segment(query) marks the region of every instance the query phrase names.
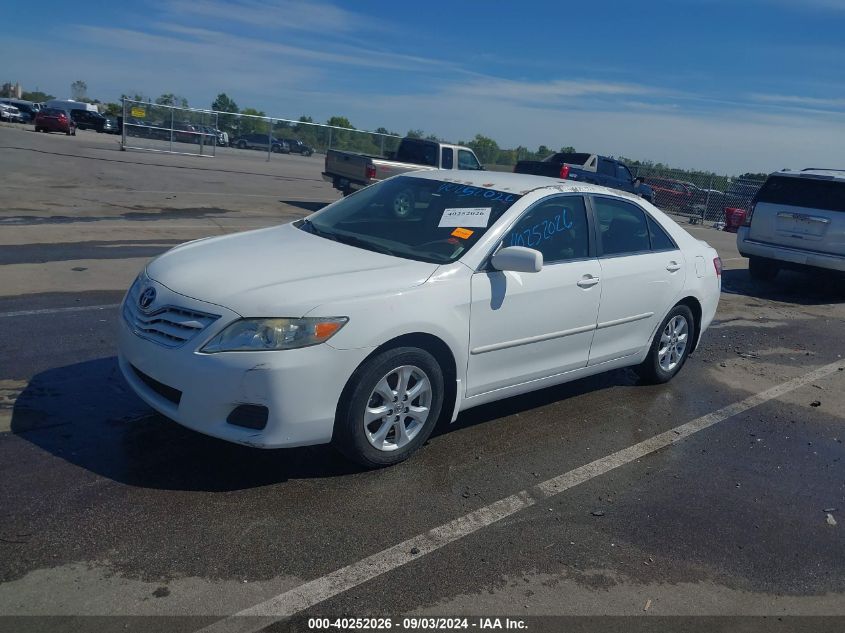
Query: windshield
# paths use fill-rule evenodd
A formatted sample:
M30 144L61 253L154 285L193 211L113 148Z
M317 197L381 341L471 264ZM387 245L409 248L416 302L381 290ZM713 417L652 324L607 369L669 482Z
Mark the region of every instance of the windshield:
M465 254L521 195L509 192L429 179L401 176L367 187L298 223L299 228L317 235L370 250L405 258L441 264L453 262Z

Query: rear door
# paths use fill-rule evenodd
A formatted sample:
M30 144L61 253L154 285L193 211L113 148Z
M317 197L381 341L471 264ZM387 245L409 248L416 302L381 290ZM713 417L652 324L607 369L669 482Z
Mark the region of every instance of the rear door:
M748 238L754 241L837 255L845 255L845 181L830 177L773 175L766 182L757 195Z
M596 330L589 357L589 365L594 365L631 355L639 351L650 342L653 333L683 289L685 277L685 261L681 252L669 235L637 204L612 196L592 196L600 264L602 293Z

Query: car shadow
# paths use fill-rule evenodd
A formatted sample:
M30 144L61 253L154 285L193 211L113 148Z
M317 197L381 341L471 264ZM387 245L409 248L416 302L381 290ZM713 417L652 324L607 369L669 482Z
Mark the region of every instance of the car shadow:
M722 271L722 293L740 295L802 305L818 305L845 302L845 275L822 270L814 271L781 270L772 281L758 281L751 278L748 269L732 269Z
M610 371L517 396L507 398L472 408L461 413L453 424L449 424L447 420L441 420L432 436L437 436L489 422L493 420L521 413L586 394L621 386L633 386L642 383L633 369L624 368Z
M101 476L127 485L157 489L203 491L231 491L258 487L293 479L330 477L359 472L360 468L347 461L329 446L266 450L244 447L193 432L154 412L133 393L122 377L115 356L51 369L35 375L17 398L12 410L11 431L24 440L57 457Z
M281 203L305 210L312 213L320 210L331 203L328 202L306 201L293 200L280 200Z

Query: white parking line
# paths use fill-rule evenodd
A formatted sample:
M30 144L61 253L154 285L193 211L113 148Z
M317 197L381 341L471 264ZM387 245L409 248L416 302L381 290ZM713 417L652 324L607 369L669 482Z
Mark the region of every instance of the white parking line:
M60 308L53 308L30 310L16 311L0 313L0 318L9 317L17 317L39 315L64 313L94 310L105 310L117 308L121 304L106 304L104 305L97 305L79 306Z
M203 628L199 633L254 633L281 619L291 616L386 573L403 566L555 495L661 449L759 405L835 372L845 365L845 361L840 360L810 372L655 436L495 502L326 575L303 584Z

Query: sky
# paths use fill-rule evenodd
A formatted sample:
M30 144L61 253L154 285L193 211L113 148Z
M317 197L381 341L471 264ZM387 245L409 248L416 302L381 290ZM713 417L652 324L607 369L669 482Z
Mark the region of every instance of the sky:
M580 151L628 157L730 174L812 166L845 167L845 0L690 0L626 2L428 0L424 3L371 0L352 2L289 0L166 0L95 3L86 12L63 0L39 0L38 11L0 10L6 24L0 39L0 79L68 98L73 80L85 80L90 98L116 102L122 93L155 96L168 92L186 97L192 106L208 108L217 94L225 91L241 107L253 107L280 118L345 116L359 129L421 130L455 142L484 133L504 147L573 146Z

